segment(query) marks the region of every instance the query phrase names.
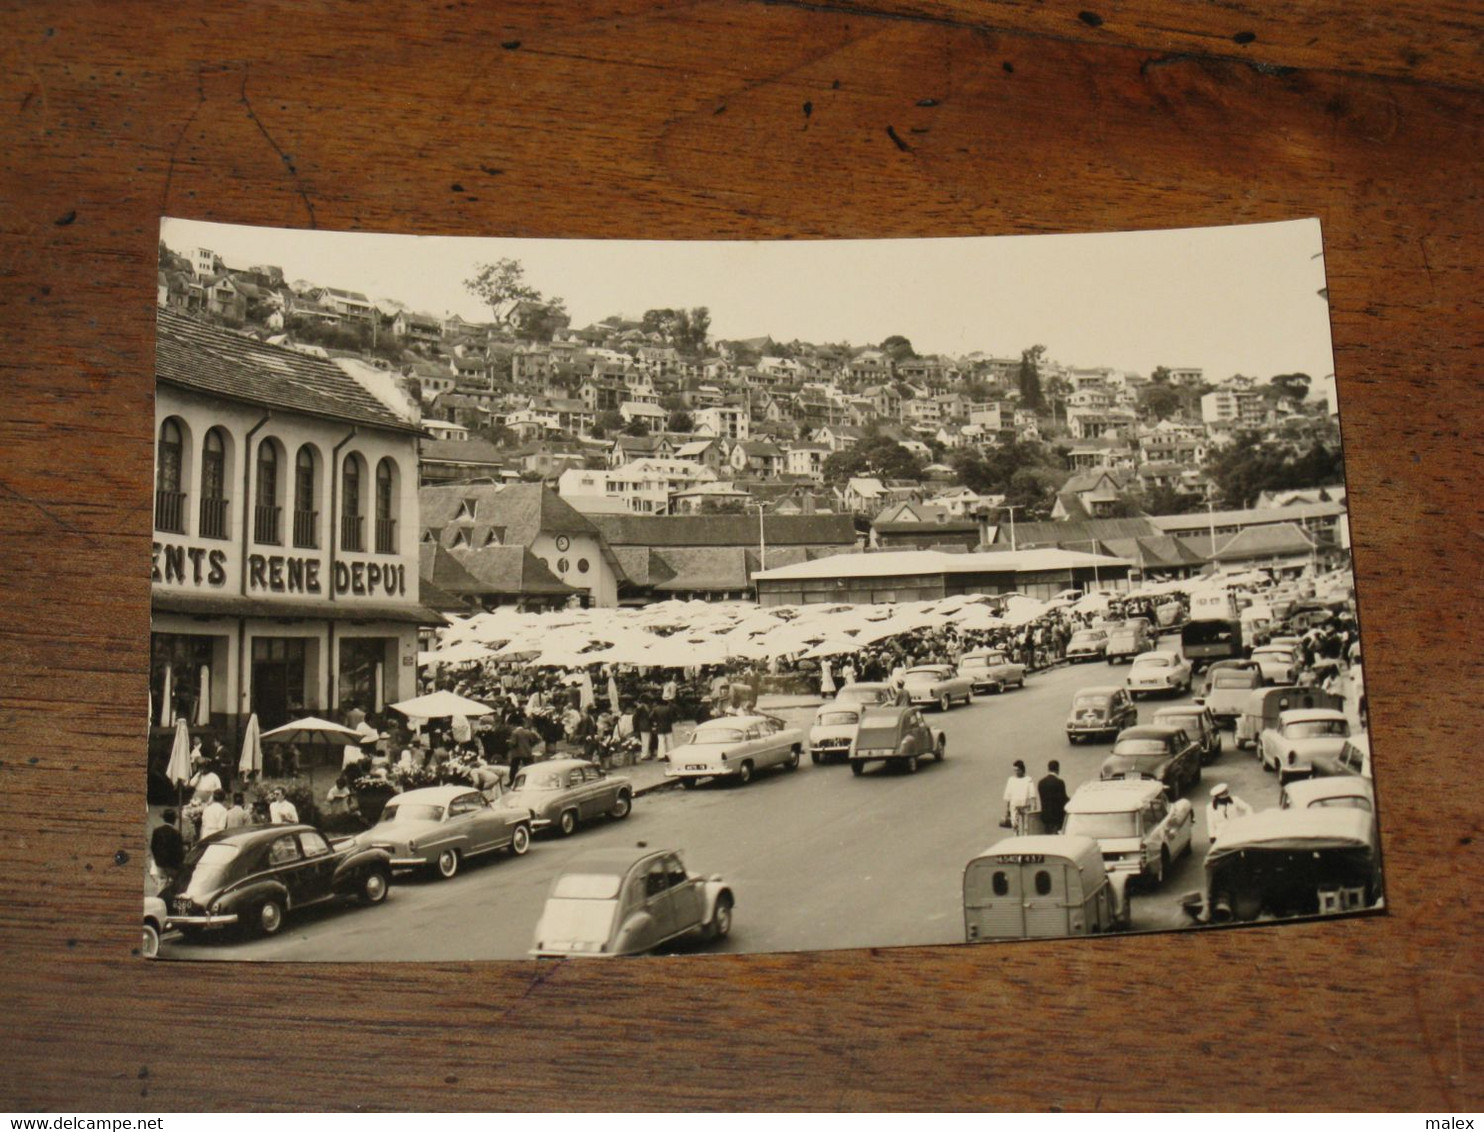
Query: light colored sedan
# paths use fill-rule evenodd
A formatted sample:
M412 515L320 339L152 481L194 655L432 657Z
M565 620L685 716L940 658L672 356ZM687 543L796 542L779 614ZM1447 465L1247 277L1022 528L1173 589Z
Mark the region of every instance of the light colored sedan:
M803 729L788 726L776 717L763 715L722 716L698 725L686 743L669 750L666 776L678 779L683 787L690 787L702 780L728 778L740 784L749 783L757 771L779 766L789 771L797 770L807 740Z
M506 797L509 804L525 808L531 813L533 829L553 827L563 836L570 836L581 823L605 816L620 820L628 816L632 806L633 790L629 777L612 775L591 761L575 758L548 759L529 765L520 772Z
M1011 661L1003 651L977 651L966 654L960 659L959 668L960 673L969 677L976 692L989 692L998 693L1009 687L1023 688L1025 684L1025 666Z
M1299 663L1294 651L1284 646L1267 645L1253 649L1251 659L1258 664L1265 682L1274 685L1291 685L1297 682Z
M519 857L529 849L532 824L529 809L506 804L505 797L494 805L479 791L463 785L444 785L408 791L389 800L377 823L354 840L358 848L379 848L389 854L394 869L430 868L446 880L456 875L465 859L504 849Z
M924 665L908 669L903 680L903 685L911 705L936 704L940 711L948 711L954 702L973 703L973 682L969 676L960 674L952 665Z
M1181 656L1168 652L1148 652L1137 657L1132 664L1126 680L1126 685L1132 697L1136 699L1144 695L1189 692L1192 680L1192 665Z
M1317 757L1336 758L1343 751L1350 734L1348 720L1342 712L1330 709L1301 709L1281 712L1277 729L1264 730L1259 737L1259 757L1264 768L1277 771L1281 785L1293 779L1307 777L1313 773L1312 760Z

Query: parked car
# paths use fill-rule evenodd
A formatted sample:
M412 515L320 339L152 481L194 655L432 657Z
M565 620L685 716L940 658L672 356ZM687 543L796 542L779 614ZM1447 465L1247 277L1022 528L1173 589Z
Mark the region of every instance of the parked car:
M1195 819L1192 804L1184 799L1170 800L1156 780L1089 781L1078 788L1068 803L1064 828L1065 835L1087 837L1097 842L1107 871L1132 879L1145 879L1159 886L1174 861L1191 850Z
M1105 640L1104 655L1107 663L1112 664L1130 660L1155 648L1154 638L1147 622L1142 619L1133 619L1125 622L1110 630Z
M521 770L505 798L506 803L529 813L533 830L554 828L563 836L572 835L580 824L605 816L618 820L626 818L632 809L633 787L629 777L609 773L591 761L574 758L548 760L531 764Z
M866 709L858 703L830 701L817 708L808 735L808 739L811 761L815 764L832 761L847 761L854 741L862 711Z
M1372 779L1371 759L1368 735L1352 735L1346 741L1338 755L1333 756L1322 754L1310 755L1312 777L1317 778L1338 775L1352 775L1360 777L1368 781Z
M1127 926L1128 910L1121 873L1116 877L1107 871L1097 842L1085 837L1055 836L1019 836L1004 839L966 863L963 878L963 899L966 942L1024 938L1040 938L1097 934Z
M1145 653L1134 660L1126 679L1126 685L1132 698L1156 694L1182 694L1190 691L1192 679L1191 663L1176 654L1162 651Z
M1099 659L1104 656L1107 642L1107 632L1100 629L1083 629L1074 633L1067 645L1065 656L1068 662L1079 662Z
M1256 748L1262 732L1277 728L1281 712L1297 709L1324 708L1343 709L1343 698L1305 684L1276 687L1255 689L1249 693L1243 711L1236 724L1235 741L1238 748Z
M1209 710L1203 706L1191 704L1163 708L1156 711L1152 723L1157 726L1170 726L1183 728L1197 744L1203 765L1209 764L1217 759L1221 753L1222 743L1219 729Z
M1138 723L1138 713L1126 689L1115 686L1094 686L1079 690L1074 696L1065 727L1069 743L1075 744L1087 738L1114 738L1121 730Z
M1207 678L1205 694L1195 700L1208 708L1220 726L1235 727L1236 722L1245 709L1250 693L1262 684L1261 672L1254 663L1244 662L1242 667L1223 667L1212 671Z
M907 669L904 678L904 687L911 705L936 704L940 711L948 711L955 702L972 703L974 689L970 676L960 674L952 665L923 665Z
M940 762L946 755L946 736L942 730L929 727L916 707L885 706L865 709L849 757L853 773L859 777L870 762L882 762L903 767L908 773L915 773L921 760L931 757Z
M741 785L750 782L757 771L777 766L789 771L796 770L807 739L802 729L788 726L781 719L765 715L722 716L698 725L687 742L670 750L665 776L678 779L683 787L689 788L706 779L730 779Z
M959 672L970 679L974 692L999 693L1009 687L1023 688L1025 684L1025 666L1011 661L1003 651L975 651L964 655L959 662Z
M891 683L879 682L858 682L842 686L833 698L835 703L842 706L849 704L868 706L908 702L906 691Z
M1291 781L1283 787L1280 796L1280 809L1351 808L1374 813L1374 790L1370 780L1354 775L1322 777Z
M1172 801L1201 781L1201 762L1199 749L1183 728L1164 726L1141 726L1128 728L1119 734L1112 750L1100 769L1100 779L1150 778L1159 781Z
M332 846L321 832L303 823L244 827L213 835L193 845L173 880L159 893L169 909L170 921L188 941L204 933L234 926L262 936L279 933L289 912L337 898L353 898L366 905L380 904L387 897L392 875L391 855L385 850L348 840Z
M1251 659L1258 665L1265 683L1272 685L1291 685L1296 682L1301 665L1298 657L1294 651L1283 646L1269 645L1252 649Z
M553 883L536 928L530 954L539 957L597 956L604 957L639 954L683 938L722 939L730 933L735 898L731 888L718 876L703 876L687 872L678 850L641 848L592 851L575 857Z
M507 848L515 857L528 852L533 825L532 813L513 793L500 796L494 804L480 791L464 785L443 785L411 790L390 798L373 827L355 836L357 845L382 849L390 855L393 868L428 870L447 880L457 874L465 860Z
M154 958L158 956L162 936L169 928L168 910L164 900L156 896L146 895L143 899L142 939L140 953L145 958Z
M1351 808L1323 807L1311 809L1271 809L1231 820L1221 830L1206 854L1204 891L1182 901L1186 911L1201 922L1253 921L1264 915L1279 917L1353 912L1381 906L1383 894L1373 815Z
M1259 757L1264 768L1277 771L1281 785L1294 778L1307 777L1312 773L1312 759L1317 756L1339 756L1350 735L1348 720L1342 712L1332 709L1299 709L1281 712L1277 729L1262 732L1259 745Z
M1181 653L1199 670L1206 665L1223 660L1240 658L1244 655L1245 647L1240 620L1233 617L1194 617L1181 627Z

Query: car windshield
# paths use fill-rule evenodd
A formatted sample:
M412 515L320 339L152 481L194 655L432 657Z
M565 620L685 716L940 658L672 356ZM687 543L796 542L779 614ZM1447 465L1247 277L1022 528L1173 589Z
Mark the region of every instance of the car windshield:
M568 873L558 879L551 894L552 898L567 899L598 900L609 900L617 897L622 878L614 874L596 874Z
M1245 689L1253 686L1252 676L1244 670L1229 670L1217 672L1213 675L1212 688Z
M1175 662L1174 657L1163 654L1145 654L1147 655L1135 661L1134 666L1138 668L1161 667L1172 666Z
M1127 739L1116 742L1111 754L1121 757L1159 756L1168 754L1168 749L1164 741L1159 739Z
M1131 811L1108 813L1068 814L1064 833L1071 835L1077 835L1095 839L1133 837L1138 835L1136 813Z
M1343 720L1305 720L1288 723L1283 728L1284 737L1298 739L1348 735L1348 724Z
M1372 812L1372 805L1369 799L1362 796L1337 796L1328 798L1316 799L1310 802L1307 808L1351 808Z
M914 679L937 679L945 674L945 670L937 668L925 667L909 669L905 678L909 680Z
M189 880L183 891L188 895L204 895L222 887L228 866L236 859L240 851L238 846L227 844L210 844L203 847L200 855L191 867Z
M525 789L539 790L554 789L560 789L562 785L561 776L553 772L537 770L533 771L522 771L515 780L512 791L519 791Z
M839 701L866 704L878 704L886 702L889 698L888 692L885 688L877 687L867 687L847 686L839 692L836 698Z
M707 728L702 727L696 730L692 735L690 741L691 745L717 745L744 741L745 734L741 729L727 727Z
M831 711L821 713L818 718L818 724L822 726L831 726L852 725L858 722L858 713L851 711Z
M1105 710L1109 705L1109 697L1102 695L1085 695L1076 697L1073 704L1074 710Z
M1294 658L1292 653L1285 649L1258 649L1253 652L1254 659L1264 659L1284 663L1291 663Z
M1096 643L1102 641L1106 638L1106 634L1101 631L1080 631L1074 634L1070 643L1074 645L1081 643Z
M990 666L991 662L988 657L978 656L970 656L962 659L960 663L960 668L985 668Z
M385 824L400 821L441 821L444 811L444 806L425 803L398 803L394 802L387 805L383 810L378 824Z
M1194 728L1198 728L1200 717L1198 713L1166 714L1162 712L1156 715L1156 722L1163 725Z

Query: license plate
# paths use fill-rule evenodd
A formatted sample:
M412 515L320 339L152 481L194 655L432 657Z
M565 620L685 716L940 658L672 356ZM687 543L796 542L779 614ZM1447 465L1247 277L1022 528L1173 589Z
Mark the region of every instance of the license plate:
M181 914L189 913L192 907L190 899L184 898L177 898L174 907L175 912Z
M704 771L708 769L707 767L701 764L687 764L685 769L689 771Z

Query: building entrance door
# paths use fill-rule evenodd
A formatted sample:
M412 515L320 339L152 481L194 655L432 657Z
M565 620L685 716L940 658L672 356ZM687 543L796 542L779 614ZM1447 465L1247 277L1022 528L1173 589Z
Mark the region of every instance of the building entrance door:
M305 705L307 640L302 638L256 637L252 644L251 690L250 701L251 710L257 713L260 725L265 731L281 725L302 714Z

